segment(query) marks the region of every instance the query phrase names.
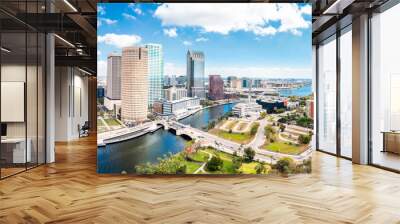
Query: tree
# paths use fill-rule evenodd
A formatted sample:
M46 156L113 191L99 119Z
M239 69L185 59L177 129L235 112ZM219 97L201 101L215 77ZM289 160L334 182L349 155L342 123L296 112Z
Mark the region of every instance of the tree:
M260 163L258 163L255 167L256 172L257 174L261 174L266 172L266 169L264 165Z
M283 132L284 132L284 131L286 127L284 124L280 124L279 127L280 127L280 131Z
M311 136L309 135L302 135L304 134L300 135L298 138L298 141L302 144L309 144L311 140Z
M183 156L184 155L180 153L176 155L164 155L164 157L163 158L159 158L159 163L157 164L146 163L146 164L136 166L136 173L141 174L185 174L186 170L186 166L182 161L184 160Z
M221 158L216 156L213 156L206 164L206 169L210 171L217 171L221 169L223 165L223 162Z
M244 159L244 161L249 162L250 162L254 159L255 153L255 151L250 147L246 147L248 148L245 148L243 157Z
M287 117L283 117L279 119L278 122L283 123L287 123L288 121Z
M256 123L252 125L250 132L251 135L255 135L257 133L259 125L260 124Z
M266 138L268 139L266 140L269 140L274 137L273 136L275 133L275 129L270 125L268 125L264 127L264 131L266 133L264 133Z
M213 129L215 127L216 123L217 122L213 121L209 123L207 127L208 130Z
M267 113L264 111L260 113L260 118L263 119L267 116Z
M278 108L280 109L276 109L275 112L279 114L280 113L284 113L285 111L285 109L283 108Z
M234 156L232 159L232 167L233 167L235 171L239 170L242 164L242 158L237 156Z
M295 168L295 164L293 160L294 159L292 159L288 157L284 157L284 158L279 159L276 164L275 167L280 173L284 174L288 174L293 172Z
M296 120L296 125L303 127L312 127L313 123L313 120L310 118L303 116L305 117L301 117L297 119Z

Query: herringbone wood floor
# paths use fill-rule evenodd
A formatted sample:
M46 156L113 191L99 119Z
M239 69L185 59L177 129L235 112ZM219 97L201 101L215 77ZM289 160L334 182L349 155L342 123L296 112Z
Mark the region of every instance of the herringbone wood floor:
M77 142L57 145L57 163L40 167L7 179L0 181L0 223L173 223L381 223L400 223L400 175L367 166L352 165L349 161L316 152L313 159L313 173L309 175L299 175L287 178L281 177L246 176L226 177L141 177L100 175L96 174L96 142L94 137Z

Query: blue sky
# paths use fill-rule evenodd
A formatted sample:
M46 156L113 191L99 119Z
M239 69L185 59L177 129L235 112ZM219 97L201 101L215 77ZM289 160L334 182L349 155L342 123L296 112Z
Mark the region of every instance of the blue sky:
M205 57L206 75L213 74L220 74L224 76L233 75L242 77L267 78L285 77L290 78L311 78L311 6L307 4L282 4L260 3L227 4L191 3L187 4L177 3L161 4L139 3L103 3L98 5L98 67L100 79L105 76L105 69L108 52L120 52L122 47L150 43L157 43L162 44L164 52L164 75L185 75L186 61L186 53L188 49L204 51Z

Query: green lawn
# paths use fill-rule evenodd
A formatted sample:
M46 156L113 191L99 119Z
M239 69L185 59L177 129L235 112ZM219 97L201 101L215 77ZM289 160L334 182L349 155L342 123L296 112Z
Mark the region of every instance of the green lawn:
M219 151L218 151L211 149L206 149L207 152L211 153L216 156L219 156L223 161L223 165L222 169L218 171L211 172L209 173L220 174L232 174L236 173L233 167L232 159L233 157L232 155Z
M240 166L240 171L244 174L256 174L255 166L256 167L258 163L259 162L251 162L249 163L243 163L241 167ZM267 169L266 170L265 174L268 174L270 172L271 168L269 165L265 165L263 166Z
M286 154L297 155L304 151L303 150L304 147L300 146L297 146L293 144L291 145L287 143L281 142L273 142L275 143L271 143L263 147L265 149L270 151L282 153Z
M251 141L251 140L253 136L247 133L231 133L217 129L213 129L209 132L211 133L225 139L233 141L238 143L245 144Z
M115 119L104 119L106 123L110 126L120 126L121 124Z
M197 169L201 167L202 163L193 162L189 161L184 161L184 162L186 166L186 173L189 174L193 174Z
M202 162L206 162L208 160L209 156L208 154L200 150L190 155L190 158L195 161Z

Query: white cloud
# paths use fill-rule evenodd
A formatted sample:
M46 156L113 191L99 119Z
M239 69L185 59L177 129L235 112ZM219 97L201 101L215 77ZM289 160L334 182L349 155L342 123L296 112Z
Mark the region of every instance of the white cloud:
M223 76L233 75L238 77L261 78L275 78L279 77L284 78L310 78L312 73L312 68L298 68L282 67L278 68L270 67L237 67L233 66L219 67L212 67L206 67L205 70L206 77L212 74L219 74ZM186 67L183 65L176 65L172 63L165 63L164 68L164 75L186 75Z
M239 31L252 32L256 35L263 36L276 34L278 32L290 32L294 34L299 34L301 29L310 28L311 22L304 19L303 14L307 14L310 10L310 6L306 5L302 7L296 4L274 4L268 3L230 4L225 3L205 4L170 4L166 3L159 6L155 11L154 16L161 20L163 26L193 27L200 28L205 32L210 32L219 33L225 35L231 32Z
M176 37L177 37L177 35L176 28L171 28L169 29L163 29L164 34L168 36L173 38Z
M97 74L98 80L104 80L106 77L107 66L107 62L104 60L98 60L97 63Z
M99 44L100 43L104 43L106 44L115 46L119 48L130 46L132 46L140 42L141 41L141 37L137 35L119 34L112 33L108 33L102 36L98 36L97 40Z
M165 63L164 66L164 74L169 75L186 75L186 67L182 66L178 66L172 63Z
M134 20L136 19L136 17L132 15L127 13L124 13L122 14L124 18Z
M140 8L136 8L135 7L134 12L139 15L143 15L143 13L141 9Z
M307 15L311 15L312 11L312 8L310 4L308 4L304 6L302 8L301 6L301 11L302 13Z
M144 15L143 11L141 10L137 4L135 6L135 3L129 3L128 6L130 8L138 15Z
M98 6L97 10L100 15L105 15L106 13L105 8L102 6Z
M97 22L97 27L100 27L102 24L100 19L98 19Z
M103 22L104 22L108 25L112 25L117 23L119 21L107 18L99 18L98 21Z
M99 50L97 50L97 56L100 56L101 55L101 51Z
M204 42L208 41L208 39L203 37L198 37L200 38L196 38L195 41L198 42Z
M185 46L189 46L192 45L192 42L188 41L183 41L183 43Z

